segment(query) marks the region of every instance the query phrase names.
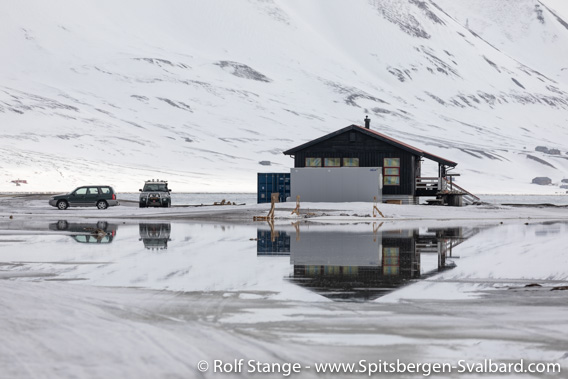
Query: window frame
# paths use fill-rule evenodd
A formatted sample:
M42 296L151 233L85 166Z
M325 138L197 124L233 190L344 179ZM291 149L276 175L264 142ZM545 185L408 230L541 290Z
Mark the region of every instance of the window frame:
M303 167L322 167L322 158L318 157L306 157L304 161L305 166ZM315 160L319 159L319 164L318 166L314 165L308 165L308 161L309 159L313 159Z
M323 167L341 167L341 158L331 157L327 157L323 159ZM336 165L327 165L327 160L338 160L338 164Z
M357 157L344 157L342 163L343 163L343 167L360 167L360 162L359 164L360 159ZM355 160L357 161L357 165L346 165L346 160Z
M383 186L400 186L400 176L401 178L400 170L401 166L400 165L400 158L398 157L393 158L394 157L383 158ZM393 170L397 168L398 174L395 175L391 173L387 174L387 172L393 172L387 170ZM393 178L395 181L395 183L392 183Z
M97 197L100 193L99 188L97 187L89 187L88 186L86 195L97 195ZM93 193L92 190L96 190L96 193Z

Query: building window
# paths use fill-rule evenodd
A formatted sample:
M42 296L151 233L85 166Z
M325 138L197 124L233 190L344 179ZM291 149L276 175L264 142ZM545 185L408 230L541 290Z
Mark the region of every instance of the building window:
M400 167L400 158L385 158L384 161L384 167Z
M305 166L308 167L321 167L322 165L321 158L306 158L305 161Z
M359 167L359 158L343 158L343 166L346 167Z
M385 175L388 176L399 176L399 168L391 168L385 167L384 172Z
M341 158L325 158L324 161L324 166L327 167L340 167Z
M396 186L400 185L400 177L390 176L385 176L384 179L384 185L387 186Z
M396 186L400 185L400 158L384 158L383 176L384 186Z
M400 262L399 257L399 247L383 247L383 275L398 275L399 273Z

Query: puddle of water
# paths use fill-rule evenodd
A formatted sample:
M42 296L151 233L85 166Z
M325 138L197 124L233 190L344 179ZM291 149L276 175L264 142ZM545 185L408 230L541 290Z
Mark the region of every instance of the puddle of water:
M0 238L0 268L3 279L76 281L101 286L137 287L195 292L229 292L275 294L280 299L306 300L365 301L374 300L413 283L426 280L437 274L446 282L484 282L483 264L493 258L483 251L483 260L473 257L488 246L504 246L524 240L547 239L567 232L567 224L553 223L535 225L495 226L489 234L487 226L402 228L392 224L366 223L340 225L294 224L285 225L251 224L177 223L158 222L126 223L113 221L79 222L62 220L55 222L34 222L4 231ZM452 276L453 269L461 263L459 253L462 244L472 237L478 242L466 247L468 263L456 271L460 274ZM526 280L524 274L515 279L514 274L506 280ZM493 283L502 281L503 276L492 277ZM472 266L478 271L466 271ZM18 234L17 240L10 234Z
M94 285L104 285L190 291L254 291L293 292L290 288L297 287L334 300L370 300L389 292L413 280L424 278L453 266L452 249L467 238L476 233L477 228L419 229L381 231L381 224L362 224L334 226L320 226L295 224L270 228L268 224L253 225L217 224L157 223L124 224L115 222L74 222L61 220L56 222L33 225L32 231L51 233L24 235L17 242L12 238L0 241L3 245L0 261L5 262L4 269L18 272L17 277L38 279L46 275L57 275L57 280L83 280Z
M56 372L71 376L83 367L116 377L126 372L157 377L191 375L194 362L222 359L229 363L241 358L270 362L350 362L406 359L411 362L454 362L465 359L474 363L488 358L498 361L563 362L567 337L566 291L550 291L567 278L568 223L554 223L503 225L404 228L394 223L373 223L324 225L312 223L279 225L259 224L169 223L78 222L64 221L0 222L0 275L4 303L0 317L6 334L4 350L22 359L5 361L11 377L28 377L30 366L37 372L51 372L56 358ZM463 291L477 291L473 298L464 300ZM169 291L149 291L126 288L136 287ZM144 366L148 356L152 356L152 366ZM481 291L498 286L507 290ZM537 283L543 287L524 287L529 283Z
M381 230L381 224L376 223L363 225L321 226L301 226L297 223L292 231L258 229L257 255L262 256L289 255L293 271L289 277L291 282L333 300L361 301L375 299L413 281L424 279L455 266L452 256L454 248L478 232L480 228L436 228Z

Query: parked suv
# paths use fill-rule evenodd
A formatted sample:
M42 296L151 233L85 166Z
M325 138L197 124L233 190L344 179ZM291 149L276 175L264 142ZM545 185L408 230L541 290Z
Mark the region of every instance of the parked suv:
M139 200L139 208L148 207L171 207L171 199L170 195L171 189L168 189L168 185L167 181L157 180L145 181L144 188L139 190L141 192Z
M119 205L115 191L111 186L103 185L91 185L79 187L68 194L54 196L49 200L49 204L61 210L64 210L71 206L72 207L96 206L99 209L105 209L109 206L114 206Z

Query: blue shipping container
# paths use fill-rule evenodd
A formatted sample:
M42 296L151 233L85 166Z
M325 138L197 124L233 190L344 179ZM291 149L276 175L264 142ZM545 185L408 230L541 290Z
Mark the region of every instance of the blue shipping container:
M271 193L279 193L279 202L285 202L287 197L290 197L290 173L258 173L258 192L257 203L269 203L271 200Z

